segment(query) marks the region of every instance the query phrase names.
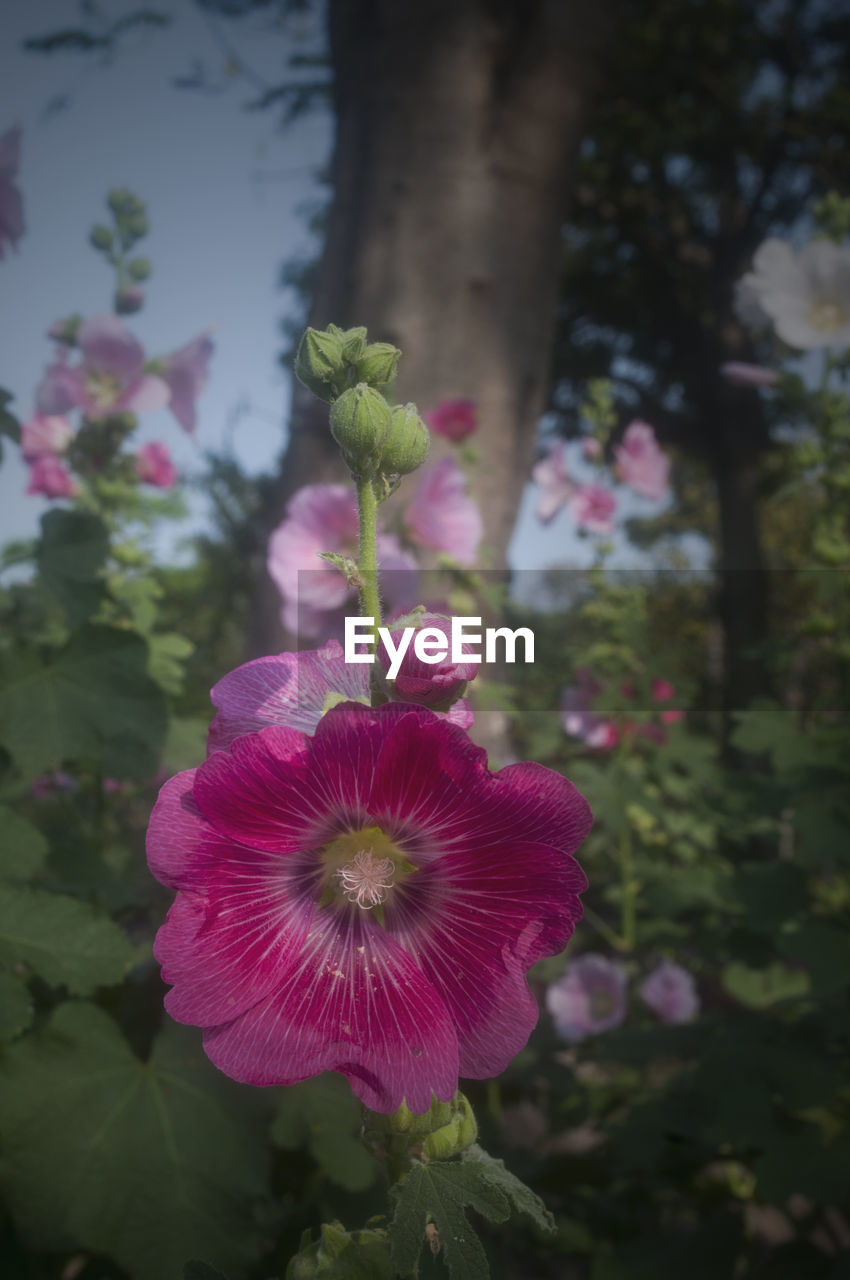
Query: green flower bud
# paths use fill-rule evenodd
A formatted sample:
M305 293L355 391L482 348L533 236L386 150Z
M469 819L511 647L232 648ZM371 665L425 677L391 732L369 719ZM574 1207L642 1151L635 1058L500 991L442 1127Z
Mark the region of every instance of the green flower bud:
M296 377L320 398L328 401L333 399L335 392L333 383L343 376L342 342L339 334L307 327L299 345L295 363Z
M365 327L360 326L346 331L340 331L343 358L346 363L353 364L358 360L366 346L367 332Z
M107 199L107 205L114 214L118 216L127 210L127 208L133 204L134 198L130 192L124 188L114 188L109 191Z
M375 473L379 464L382 446L392 426L392 411L381 393L361 381L354 387L343 392L331 406L330 415L331 433L338 444L349 468L356 476L367 476Z
M427 427L420 417L414 404L410 403L403 406L397 406L392 412L392 424L381 450L380 466L385 475L406 475L418 468L426 459L430 445L430 435Z
M94 248L100 251L108 251L112 248L113 240L113 235L111 230L107 227L103 225L96 225L92 230L90 234L90 242Z
M476 1141L478 1134L477 1124L471 1106L463 1094L458 1091L451 1105L456 1109L451 1121L427 1136L423 1143L423 1153L429 1160L435 1160L451 1158L470 1146Z
M355 368L357 379L375 386L391 383L396 375L398 361L402 354L399 349L388 343L379 342L368 345L356 361Z
M290 1261L285 1274L285 1280L335 1280L339 1277L362 1277L369 1280L392 1280L396 1273L391 1261L385 1232L368 1228L347 1232L339 1221L321 1225L319 1241L311 1242L309 1229L302 1237L299 1253Z
M151 268L149 260L142 258L135 258L127 264L127 269L131 278L136 281L142 281L148 278L151 272Z
M148 220L144 212L134 212L126 219L126 232L134 239L141 239L148 233L149 227Z

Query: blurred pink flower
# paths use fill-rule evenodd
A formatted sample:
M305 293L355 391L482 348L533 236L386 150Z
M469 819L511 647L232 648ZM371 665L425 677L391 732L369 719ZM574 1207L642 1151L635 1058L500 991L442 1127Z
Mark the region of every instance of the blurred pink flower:
M196 426L196 401L203 391L207 380L209 359L215 344L207 331L168 356L165 360L162 376L169 387L171 396L169 406L178 423L187 433L192 434Z
M449 656L437 663L424 663L416 655L414 649L414 636L402 659L399 672L391 686L394 698L434 709L442 708L453 701L452 712L462 706L457 700L468 682L478 674L479 663L454 663ZM450 652L451 622L446 617L432 613L425 613L419 617L415 624L417 631L427 628L436 630L444 636ZM462 710L450 718L468 728L474 720L464 701ZM384 645L379 643L376 655L386 671L390 665L390 658ZM393 642L397 647L402 634L401 630L390 630Z
M120 315L132 314L140 310L144 303L145 296L143 291L138 285L127 285L116 294L114 304L116 313Z
M315 484L302 487L290 500L285 519L272 534L268 545L267 568L283 598L282 621L287 630L309 637L324 636L341 627L342 610L353 598L355 591L341 570L320 559L320 553L331 552L357 559L358 525L356 496L349 486L334 484ZM388 604L406 607L413 602L416 586L416 563L413 557L402 549L394 535L378 533L378 570L384 570L381 585Z
M413 540L422 545L450 556L460 565L472 565L475 561L483 530L481 515L477 505L468 492L466 478L460 467L450 458L445 458L421 472L418 486L404 516L406 526Z
M168 446L161 442L150 442L141 447L135 456L136 471L138 478L143 482L161 488L171 488L177 483L178 471L172 460Z
M559 1034L571 1044L590 1036L622 1024L626 1013L627 974L623 965L596 953L584 953L568 963L564 976L547 988L546 1003Z
M601 686L584 667L576 671L577 684L564 689L561 698L561 722L568 736L577 737L593 750L611 750L619 744L619 733L613 721L594 714L592 710L593 699L601 690Z
M775 385L780 381L780 375L775 371L759 365L737 362L727 362L720 366L720 375L734 385L757 387L767 387Z
M600 442L597 438L591 436L587 436L582 439L581 445L583 457L589 461L595 461L599 460L602 454L602 446Z
M475 401L465 398L442 400L436 407L423 414L423 419L432 431L458 444L477 430L477 410Z
M652 683L651 694L653 700L661 702L668 701L674 697L676 692L675 686L670 682L663 678L655 678Z
M5 257L5 242L15 247L24 233L25 228L21 194L14 180L17 173L19 162L21 128L15 125L0 136L0 258Z
M699 1012L700 1002L693 976L685 969L665 959L646 977L640 987L640 995L645 1004L665 1023L678 1024L691 1020Z
M574 493L576 487L568 472L565 443L559 440L550 449L547 455L537 462L532 471L532 479L540 488L536 511L537 518L544 524L549 524Z
M88 417L95 419L123 411L136 413L153 411L163 407L169 400L169 388L163 378L144 372L145 354L141 345L118 316L106 314L83 321L76 335L81 357L79 364L69 365L67 349L61 348L56 362L49 366L36 392L37 409L44 414L60 414L77 407Z
M29 462L43 456L64 453L73 437L73 431L66 417L59 415L46 415L35 412L30 419L21 426L21 448L24 459Z
M589 484L578 487L569 500L568 506L577 527L599 535L607 535L613 532L614 526L613 518L616 508L616 500L613 494L603 486L598 484Z
M616 469L621 480L641 495L656 501L662 498L667 491L669 483L670 459L658 446L653 428L649 424L635 420L627 427L622 442L615 451Z
M42 798L58 791L72 791L77 789L78 783L74 777L66 772L60 770L56 770L41 775L34 779L30 785L29 790L31 795L38 798Z
M37 458L31 463L27 494L44 496L53 499L74 497L78 490L78 485L62 462L51 453Z

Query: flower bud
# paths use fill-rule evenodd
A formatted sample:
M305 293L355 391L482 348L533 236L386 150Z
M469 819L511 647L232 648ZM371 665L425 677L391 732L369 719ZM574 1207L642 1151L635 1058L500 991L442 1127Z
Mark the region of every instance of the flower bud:
M307 327L299 345L295 363L296 377L320 398L329 401L335 395L333 383L343 375L342 339L337 332L322 331Z
M108 206L113 213L118 216L126 211L134 202L134 198L130 192L125 188L113 188L108 192L107 202Z
M148 278L151 272L151 268L149 260L142 258L135 258L127 264L128 272L131 278L136 281L143 281Z
M346 463L355 475L362 476L374 474L380 462L382 446L392 426L392 411L380 392L362 382L343 392L331 406L330 417L331 434L339 445Z
M122 315L131 314L141 309L144 303L144 292L137 286L131 285L123 288L116 293L114 301L114 308L117 314Z
M401 350L388 343L378 342L368 345L356 361L355 367L357 379L373 386L389 384L395 378L399 358L401 357Z
M355 364L363 352L366 345L367 331L365 327L360 326L346 331L340 331L343 358L346 363Z
M90 242L93 247L100 251L108 251L112 248L113 240L113 235L111 230L107 227L103 225L97 225L91 229L90 238Z
M423 1142L423 1154L430 1160L446 1159L457 1155L476 1141L478 1134L477 1123L470 1104L464 1095L458 1091L451 1103L456 1110L450 1122L430 1133Z
M430 435L427 427L419 416L415 404L409 404L393 408L391 428L382 446L380 462L381 470L388 475L406 475L418 468L425 460L428 454L430 445Z

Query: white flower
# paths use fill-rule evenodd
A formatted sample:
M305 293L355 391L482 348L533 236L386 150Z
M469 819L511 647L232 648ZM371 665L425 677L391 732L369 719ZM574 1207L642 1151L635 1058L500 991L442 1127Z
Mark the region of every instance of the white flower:
M783 240L769 239L759 247L753 262L753 271L743 277L736 288L735 309L740 319L753 328L771 322L777 335L790 346L802 350L826 346L850 346L850 248L825 240L813 241L798 252Z

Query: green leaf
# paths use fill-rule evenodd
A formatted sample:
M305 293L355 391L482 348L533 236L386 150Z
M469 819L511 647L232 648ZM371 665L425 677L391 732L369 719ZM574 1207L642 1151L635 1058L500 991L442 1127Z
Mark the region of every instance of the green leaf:
M24 982L14 974L0 970L0 1041L12 1040L31 1024L33 1010L30 995Z
M105 592L105 585L100 575L109 550L108 532L102 521L93 514L55 509L42 516L42 536L37 553L38 568L45 587L59 601L72 623L88 620L97 613Z
M148 651L144 639L129 631L89 624L77 631L52 662L45 664L34 654L21 654L7 662L0 697L0 740L12 756L26 781L70 758L93 761L104 773L116 778L151 776L156 770L168 720L164 695L147 674Z
M43 865L48 851L47 843L41 832L30 823L8 808L0 806L0 877L10 880L23 881L29 879L37 873Z
M489 1280L489 1267L481 1242L471 1227L464 1211L469 1205L490 1221L501 1222L509 1218L510 1208L507 1196L491 1179L487 1170L475 1162L446 1161L427 1164L415 1163L401 1184L391 1190L396 1206L389 1232L392 1261L402 1276L415 1275L426 1234L426 1227L432 1218L439 1236L429 1241L433 1252L439 1247L451 1276L459 1280Z
M477 1144L473 1144L463 1153L462 1161L482 1167L490 1184L496 1187L507 1196L515 1212L528 1215L543 1232L554 1232L556 1228L555 1220L541 1199L525 1184L506 1168L503 1161L492 1157Z
M311 1243L309 1229L305 1234L300 1252L292 1258L286 1270L286 1280L395 1280L395 1270L390 1259L385 1232L367 1229L347 1232L340 1222L321 1224L319 1241Z
M290 1150L306 1146L328 1178L350 1191L365 1190L374 1180L378 1165L360 1141L361 1120L360 1108L346 1080L337 1074L327 1073L317 1078L282 1090L278 1110L271 1129L271 1138L276 1145Z
M204 720L185 717L172 717L169 724L168 733L162 755L162 767L169 775L195 766L206 757L206 742L209 725L209 719Z
M221 1077L198 1050L196 1037L169 1023L156 1039L149 1061L138 1060L111 1019L100 1008L82 1002L59 1005L44 1030L13 1045L0 1063L0 1186L22 1233L41 1250L75 1247L109 1255L136 1280L162 1280L180 1275L185 1259L204 1255L212 1266L242 1274L261 1252L262 1233L254 1218L269 1204L266 1180L268 1156L262 1098Z
M808 974L799 970L794 970L779 962L762 969L753 968L740 962L732 962L725 967L720 975L722 986L742 1004L752 1009L764 1009L780 1001L804 995L809 988Z
M121 982L136 958L133 948L117 924L87 904L73 898L34 889L6 886L0 898L0 962L8 965L25 964L52 986L65 986L74 994L84 995L93 992L97 987Z
M148 667L150 676L162 690L169 694L178 695L182 692L185 675L185 662L194 651L195 645L184 637L176 633L152 634L148 639L150 653Z

